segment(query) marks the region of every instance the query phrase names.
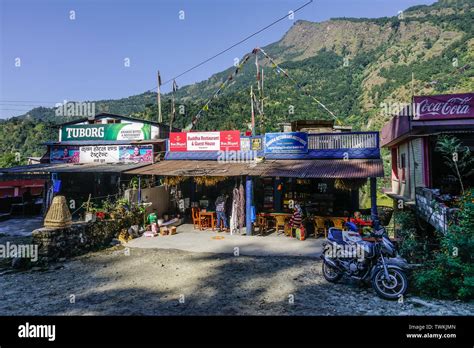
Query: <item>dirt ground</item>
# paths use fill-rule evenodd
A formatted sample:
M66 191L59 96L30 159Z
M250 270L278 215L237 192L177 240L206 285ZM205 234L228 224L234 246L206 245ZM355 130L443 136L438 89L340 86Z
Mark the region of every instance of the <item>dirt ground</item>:
M321 277L321 261L307 258L285 257L231 256L170 250L148 249L125 249L120 246L50 265L47 269L37 269L20 272L0 271L0 315L325 315L474 315L474 304L451 301L422 300L408 295L403 303L387 301L377 297L372 289L346 281L339 284L329 284Z

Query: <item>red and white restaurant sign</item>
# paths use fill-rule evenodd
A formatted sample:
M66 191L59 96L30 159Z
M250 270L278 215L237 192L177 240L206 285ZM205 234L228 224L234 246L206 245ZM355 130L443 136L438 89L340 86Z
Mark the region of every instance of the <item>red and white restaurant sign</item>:
M169 140L169 150L174 152L179 151L240 151L240 132L236 130L234 131L197 132L171 132Z
M474 93L466 93L462 94L439 95L431 96L414 96L414 103L415 111L414 120L428 120L451 119L474 118Z

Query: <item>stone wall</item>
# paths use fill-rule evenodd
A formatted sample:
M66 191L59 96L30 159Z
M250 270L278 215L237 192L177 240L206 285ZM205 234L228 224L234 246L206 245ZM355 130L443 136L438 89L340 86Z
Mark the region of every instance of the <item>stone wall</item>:
M123 220L103 220L105 221L87 222L79 222L73 223L71 227L63 228L48 228L46 227L34 230L32 234L33 242L39 246L38 250L40 258L47 261L70 257L86 253L89 251L100 249L109 245L113 238L115 238L124 226Z
M418 187L416 189L416 209L419 216L421 217L431 225L438 231L442 233L446 233L448 225L449 213L449 207L442 203L436 201L436 196L432 190L426 188Z

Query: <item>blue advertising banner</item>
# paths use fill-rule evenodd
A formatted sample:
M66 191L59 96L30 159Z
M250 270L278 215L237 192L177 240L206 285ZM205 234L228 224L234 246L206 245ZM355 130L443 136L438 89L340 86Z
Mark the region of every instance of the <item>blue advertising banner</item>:
M301 154L306 154L308 151L308 137L307 133L303 132L286 132L282 133L266 133L265 136L264 153Z

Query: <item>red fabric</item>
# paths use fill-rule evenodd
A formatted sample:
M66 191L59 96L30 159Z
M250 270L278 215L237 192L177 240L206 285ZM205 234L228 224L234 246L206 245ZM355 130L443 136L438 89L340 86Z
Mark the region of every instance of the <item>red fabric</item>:
M351 218L351 220L349 220L357 225L362 226L372 226L372 221L368 220L359 219L355 218Z
M291 227L300 227L302 222L302 218L301 214L297 211L295 211L292 216L289 223Z

